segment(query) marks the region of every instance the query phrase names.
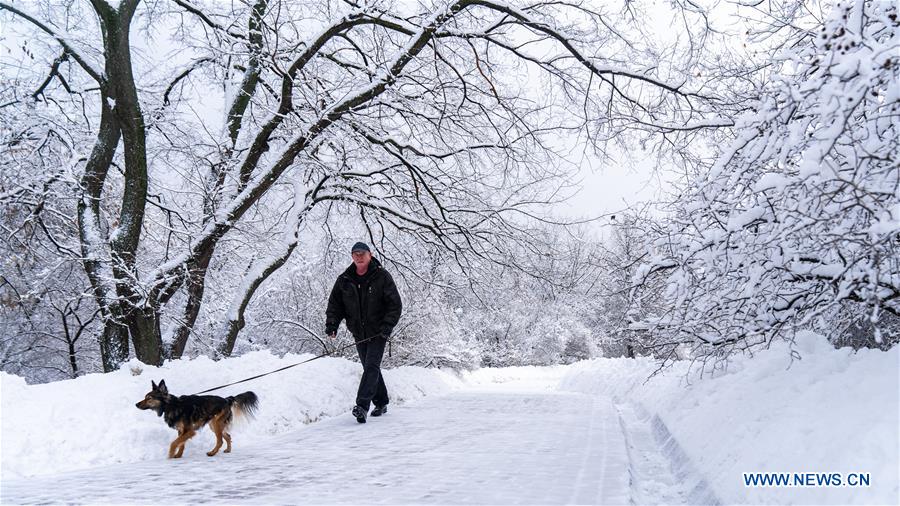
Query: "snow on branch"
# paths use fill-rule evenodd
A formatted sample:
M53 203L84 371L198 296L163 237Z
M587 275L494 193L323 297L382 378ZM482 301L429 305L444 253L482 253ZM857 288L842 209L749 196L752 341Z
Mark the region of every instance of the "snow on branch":
M105 77L101 71L94 67L79 51L75 50L72 44L65 35L51 28L46 24L23 11L5 2L0 2L0 10L6 10L26 20L55 39L72 58L81 66L83 70L101 86L105 84Z

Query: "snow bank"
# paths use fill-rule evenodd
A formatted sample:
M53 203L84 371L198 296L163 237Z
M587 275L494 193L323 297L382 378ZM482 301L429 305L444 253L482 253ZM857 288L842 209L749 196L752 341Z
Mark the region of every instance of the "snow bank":
M166 457L168 446L175 434L155 412L138 410L135 405L150 389L151 380L164 380L173 395L185 395L235 381L306 359L312 355L285 355L282 359L268 352L255 352L217 362L204 357L168 362L161 367L152 367L133 360L114 373L87 375L76 379L45 384L29 385L20 377L0 372L0 469L4 479L54 473L83 468ZM235 451L245 445L326 417L345 414L354 402L361 370L359 363L337 358L323 358L282 372L210 393L225 396L251 390L259 394L260 404L256 418L248 423L238 421L233 429ZM451 390L461 384L455 375L433 369L401 367L383 370L392 403L400 403ZM187 444L186 453L206 452L214 445L214 436L205 428Z
M833 349L822 337L807 333L799 336L793 348L802 358L792 360L788 343L778 343L754 357L736 357L724 373L700 376L683 362L645 382L657 365L649 360L598 359L571 366L560 382L560 389L614 396L618 402L634 402L657 415L723 503L782 504L900 504L900 439L900 348L888 351ZM744 472L841 473L871 473L870 488L839 487L744 487Z

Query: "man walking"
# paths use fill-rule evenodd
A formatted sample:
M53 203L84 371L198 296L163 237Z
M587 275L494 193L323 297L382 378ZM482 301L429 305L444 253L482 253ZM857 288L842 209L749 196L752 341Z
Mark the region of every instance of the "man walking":
M378 260L373 257L369 248L365 243L357 242L351 249L352 264L337 278L330 295L326 312L326 334L333 339L341 321L346 319L346 325L354 338L363 369L353 413L359 423L365 423L371 403L375 405L372 416L380 416L386 412L389 401L387 389L381 374L380 367L386 344L401 315L402 304L398 290L391 276Z

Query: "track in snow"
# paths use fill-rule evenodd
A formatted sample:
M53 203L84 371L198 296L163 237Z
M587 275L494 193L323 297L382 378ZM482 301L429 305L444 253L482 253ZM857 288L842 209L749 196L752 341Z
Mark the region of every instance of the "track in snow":
M235 436L234 452L209 458L198 444L189 444L182 460L163 459L20 480L1 482L0 499L3 503L159 503L239 502L273 504L322 503L399 503L584 504L673 503L683 501L667 464L646 427L634 416L624 421L611 401L604 398L564 392L512 392L496 388L477 391L467 390L402 406L391 406L388 414L360 425L349 414L313 424L289 434L273 437L266 445L242 446L239 431ZM160 441L162 454L169 443Z

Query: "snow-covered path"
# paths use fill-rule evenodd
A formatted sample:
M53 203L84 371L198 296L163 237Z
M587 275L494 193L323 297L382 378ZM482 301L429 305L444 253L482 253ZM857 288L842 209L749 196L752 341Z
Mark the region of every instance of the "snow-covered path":
M1 483L0 501L4 503L151 503L240 502L274 504L283 503L543 503L619 504L651 500L647 479L659 480L668 490L654 499L669 503L680 499L670 489L671 478L655 476L633 484L634 479L648 473L634 467L657 449L639 430L627 436L614 403L601 397L561 392L486 389L461 391L402 406L392 406L388 414L360 425L349 414L316 423L257 446L242 445L239 431L235 434L234 453L208 458L200 444L188 444L183 460L164 459ZM667 472L667 466L655 466L653 473ZM163 456L166 444L161 442L160 452Z

